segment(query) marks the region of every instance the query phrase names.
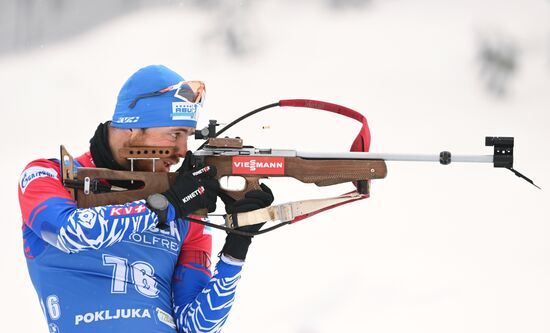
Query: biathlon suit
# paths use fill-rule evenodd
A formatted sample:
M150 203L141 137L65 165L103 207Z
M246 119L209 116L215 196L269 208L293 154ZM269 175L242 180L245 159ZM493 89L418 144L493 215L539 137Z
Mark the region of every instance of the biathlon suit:
M145 199L120 205L110 205L80 209L62 183L59 160L38 159L26 165L19 182L19 200L22 213L24 250L30 275L51 332L59 333L78 332L218 332L226 320L233 302L236 285L240 278L241 264L222 255L216 266L213 276L209 270L212 242L209 228L185 219L174 219L173 206L169 209L168 230L157 229L158 216L146 206ZM76 166L95 167L89 152L75 159Z

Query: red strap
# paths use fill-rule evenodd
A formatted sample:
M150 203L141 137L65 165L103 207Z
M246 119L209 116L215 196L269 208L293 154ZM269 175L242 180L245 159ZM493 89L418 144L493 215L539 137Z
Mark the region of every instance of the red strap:
M354 119L362 123L362 127L359 132L352 145L350 151L363 152L368 152L370 147L370 130L366 118L360 113L349 108L331 103L313 100L301 99L293 99L289 100L279 100L279 106L301 107L317 109L335 113Z
M325 207L310 213L298 216L288 223L291 224L297 222L315 215L322 212L344 205L349 203L368 198L370 196L368 195L361 195L360 197L347 201L337 204ZM352 193L354 192L349 192ZM348 194L350 193L345 193Z
M357 136L353 142L350 151L359 152L368 152L370 147L370 130L365 116L358 112L346 107L331 103L313 100L301 99L292 99L288 100L279 100L279 106L300 107L317 109L335 113L354 119L362 123L362 126ZM289 223L294 223L312 216L324 211L352 202L370 197L367 195L362 195L361 197L338 204L322 208L314 212L302 215L297 217Z

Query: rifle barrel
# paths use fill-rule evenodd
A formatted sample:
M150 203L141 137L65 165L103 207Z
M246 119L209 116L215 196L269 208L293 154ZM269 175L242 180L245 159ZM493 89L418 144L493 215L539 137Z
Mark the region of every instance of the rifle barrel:
M297 152L295 156L307 159L379 159L387 161L407 161L430 162L440 162L440 154L401 154L381 153L359 152L330 153L322 152ZM494 155L452 155L451 160L453 162L487 163L493 163Z

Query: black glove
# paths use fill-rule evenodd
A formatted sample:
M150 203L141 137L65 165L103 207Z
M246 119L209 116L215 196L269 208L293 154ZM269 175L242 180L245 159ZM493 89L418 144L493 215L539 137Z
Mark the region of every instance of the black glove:
M175 208L177 218L184 218L195 211L206 208L209 212L213 212L216 208L217 196L220 188L218 180L214 178L217 172L215 166L208 166L201 168L192 168L191 159L192 155L189 150L182 165L178 170L178 175L174 184L167 191L162 193Z
M183 173L189 171L190 171L194 168L195 164L195 158L191 150L188 150L180 167L175 171L179 173Z
M271 189L266 184L260 184L262 190L256 190L247 192L244 198L236 201L228 196L222 193L219 194L225 204L226 213L233 214L234 221L238 226L237 213L247 212L263 208L270 206L274 199ZM226 238L225 244L220 252L236 259L243 260L245 259L252 237L229 232ZM257 224L235 228L235 230L250 232L256 232L260 230L264 223Z

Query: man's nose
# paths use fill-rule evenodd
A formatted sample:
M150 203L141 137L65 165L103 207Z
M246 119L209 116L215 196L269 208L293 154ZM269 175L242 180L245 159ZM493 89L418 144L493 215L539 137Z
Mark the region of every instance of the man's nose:
M188 150L188 143L187 141L188 137L184 137L183 134L176 142L176 150L175 155L179 158L181 158L185 156Z
M187 147L186 143L185 145L181 147L179 146L175 153L175 155L179 158L184 158L188 150Z

